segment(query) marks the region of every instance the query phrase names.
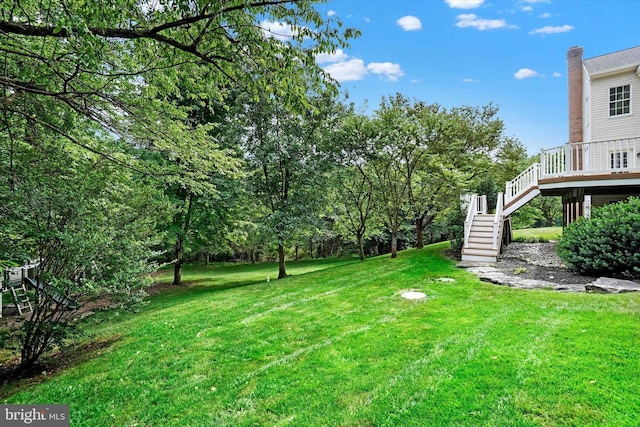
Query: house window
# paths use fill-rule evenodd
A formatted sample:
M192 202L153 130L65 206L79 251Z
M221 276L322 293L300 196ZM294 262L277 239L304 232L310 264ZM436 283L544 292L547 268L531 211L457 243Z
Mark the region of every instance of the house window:
M631 98L630 85L617 86L619 87L610 88L609 115L614 116L626 114L630 114L630 100Z
M628 167L628 151L623 151L621 152L611 152L610 155L611 165L611 169L619 169Z

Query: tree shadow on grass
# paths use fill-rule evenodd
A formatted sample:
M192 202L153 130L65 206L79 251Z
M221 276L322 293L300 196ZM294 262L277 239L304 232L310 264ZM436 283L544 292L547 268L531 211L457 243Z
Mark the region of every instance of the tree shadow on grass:
M113 336L81 343L73 347L62 350L57 350L41 359L29 369L19 370L19 362L18 358L4 363L0 366L0 400L8 397L29 386L43 382L74 366L90 360L103 350L110 347L120 340L121 335L113 335Z

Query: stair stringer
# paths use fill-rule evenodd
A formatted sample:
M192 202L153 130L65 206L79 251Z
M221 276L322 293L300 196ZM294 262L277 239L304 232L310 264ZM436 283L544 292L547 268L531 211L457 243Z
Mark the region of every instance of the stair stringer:
M503 212L503 217L508 217L519 209L526 204L541 194L541 193L537 185L536 186L532 186L521 194L516 198L508 202L505 206Z

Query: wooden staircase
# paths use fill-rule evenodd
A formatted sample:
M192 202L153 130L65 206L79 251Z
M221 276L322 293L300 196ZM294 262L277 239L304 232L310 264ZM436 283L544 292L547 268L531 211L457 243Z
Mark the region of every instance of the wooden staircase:
M500 251L500 245L494 246L494 228L495 214L476 214L473 219L468 238L462 250L462 261L487 262L496 262Z
M540 174L540 165L536 163L532 165L511 181L506 183L506 193L498 193L498 197L495 214L487 214L487 196L470 195L468 212L465 222L464 242L461 254L462 261L496 263L499 256L506 222L510 224L510 215L539 195L538 181ZM510 226L507 229L510 234Z

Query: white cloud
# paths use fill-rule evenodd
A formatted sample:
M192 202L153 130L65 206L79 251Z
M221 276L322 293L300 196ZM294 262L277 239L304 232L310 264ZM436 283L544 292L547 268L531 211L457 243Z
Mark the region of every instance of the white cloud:
M470 27L475 28L481 31L486 30L504 28L516 28L513 26L508 26L504 19L485 19L479 18L474 14L462 14L457 16L458 21L456 24L457 27L464 28Z
M528 78L537 77L540 75L537 71L526 68L520 68L515 74L514 72L514 77L519 80Z
M333 10L329 10L327 13L327 16L330 17L335 15L337 13Z
M366 23L369 23L371 21L370 18L365 16L364 18L363 18Z
M387 62L379 63L372 62L367 65L367 70L375 74L384 75L390 81L396 81L404 75L401 69L399 64Z
M351 59L351 60L335 63L324 67L324 69L331 77L339 82L362 80L368 73L363 60L359 59Z
M332 53L323 53L316 55L315 59L318 64L334 63L341 62L345 61L348 57L348 55L344 53L343 49L339 49Z
M479 80L468 78L464 78L463 81L465 83L477 83L478 81Z
M545 19L552 17L550 13L544 13L539 16L539 17Z
M552 34L568 32L574 29L574 27L570 25L566 25L558 26L547 26L533 30L528 34Z
M421 21L415 16L408 15L400 18L395 22L406 31L411 31L420 30L422 27Z
M521 10L525 12L532 12L533 10L534 9L530 6L523 6Z
M550 3L550 0L524 0L524 2L529 3Z
M275 22L264 20L260 23L260 27L261 27L266 38L270 38L272 37L278 39L276 40L285 41L290 40L295 34L293 29L288 23Z
M484 2L484 0L445 0L448 5L452 8L463 9L472 9L480 7Z
M399 64L388 62L372 62L366 65L362 59L355 59L344 60L327 65L323 68L330 76L339 82L354 81L362 80L370 73L384 77L389 81L396 81L404 75Z
M556 78L562 77L562 74L558 72L555 72L551 75Z

